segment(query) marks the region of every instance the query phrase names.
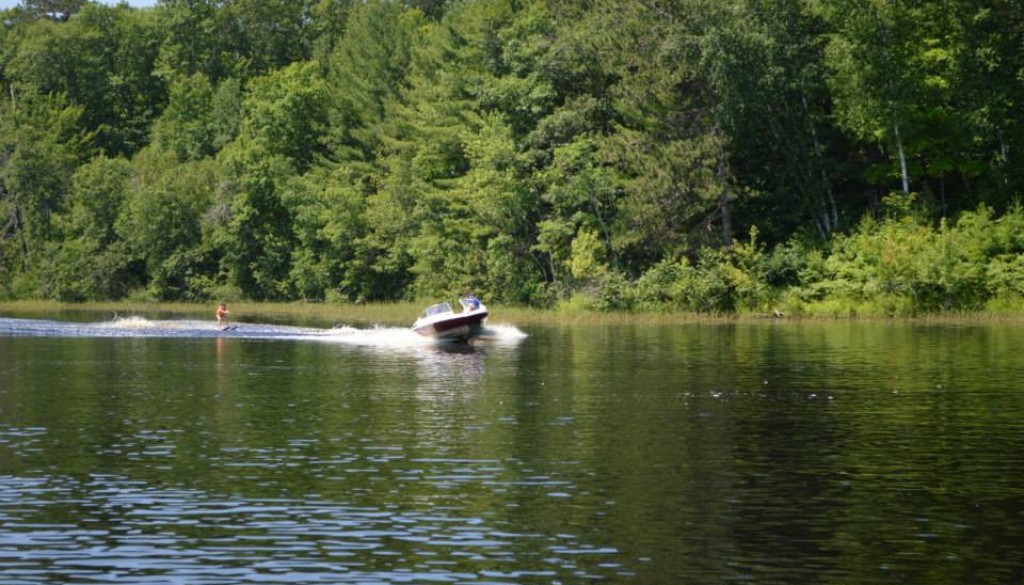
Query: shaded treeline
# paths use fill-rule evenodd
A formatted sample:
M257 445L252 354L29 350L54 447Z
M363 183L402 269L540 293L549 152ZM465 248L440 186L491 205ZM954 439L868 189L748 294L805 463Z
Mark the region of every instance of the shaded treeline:
M836 303L909 312L977 308L1024 293L1023 218L1016 201L1024 186L1024 7L1008 0L633 0L160 0L154 8L111 7L81 0L34 0L0 15L0 296L9 298L206 300L210 298L372 300L425 298L471 290L499 302L538 304L559 301L613 309L660 308L717 312L799 310Z

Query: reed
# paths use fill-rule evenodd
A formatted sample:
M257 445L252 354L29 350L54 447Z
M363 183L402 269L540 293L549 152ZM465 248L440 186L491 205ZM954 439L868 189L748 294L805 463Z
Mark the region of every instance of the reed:
M238 301L228 304L232 320L253 321L267 319L326 324L362 324L375 323L387 325L411 324L422 308L417 305L405 302L357 304L313 303L283 303ZM213 320L216 303L182 303L125 301L76 303L72 304L47 301L0 301L0 312L4 313L37 315L56 314L73 311L87 313L148 316L155 315L178 315L194 318Z
M229 304L232 320L257 321L265 319L326 325L362 325L377 324L391 326L410 325L428 303L400 302L365 303L285 303L237 301ZM730 321L738 317L718 317L688 313L660 313L608 312L556 309L544 309L490 304L491 323L526 324L557 323L564 324L668 323ZM0 314L43 316L72 312L117 315L179 315L190 318L213 319L216 303L205 304L127 301L110 302L62 303L50 301L0 301Z
M850 307L793 315L742 314L738 315L710 315L685 312L605 312L563 308L547 309L489 304L490 322L518 325L546 324L571 325L726 323L785 321L879 321L907 321L929 323L1024 323L1024 314L1018 306L999 306L984 311L918 315L914 316L895 316ZM229 304L232 319L242 321L272 320L323 326L345 325L360 326L376 325L393 326L410 325L427 303L401 302L359 303L313 303L295 302L285 303L240 301ZM214 320L215 303L204 304L126 301L113 302L63 303L48 301L0 301L0 315L45 318L59 318L60 314L69 312L152 317L158 315L178 315L190 318Z

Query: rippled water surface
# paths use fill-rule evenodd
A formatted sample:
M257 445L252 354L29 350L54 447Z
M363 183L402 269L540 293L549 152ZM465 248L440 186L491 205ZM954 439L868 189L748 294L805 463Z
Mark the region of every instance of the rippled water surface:
M1024 330L1011 325L952 326L881 323L794 323L524 327L492 322L488 336L470 346L435 345L402 328L304 327L250 323L223 334L207 322L154 318L47 320L0 315L0 583L25 583L505 583L1016 583L1024 580L1024 430Z

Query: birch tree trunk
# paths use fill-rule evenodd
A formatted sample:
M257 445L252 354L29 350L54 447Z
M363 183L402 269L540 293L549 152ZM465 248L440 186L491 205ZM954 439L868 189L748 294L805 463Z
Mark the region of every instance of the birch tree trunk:
M903 192L904 196L909 196L910 192L909 185L909 178L905 153L901 138L898 118L894 114L894 133L897 145L900 167Z

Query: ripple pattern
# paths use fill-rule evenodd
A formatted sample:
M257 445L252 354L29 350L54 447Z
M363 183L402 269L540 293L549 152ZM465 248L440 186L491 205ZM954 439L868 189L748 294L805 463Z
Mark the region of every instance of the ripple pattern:
M617 562L600 565L579 560L583 557L607 560L616 555L615 549L584 545L567 535L556 536L510 532L480 517L460 515L436 508L418 511L396 506L379 508L355 506L313 497L304 500L217 497L198 490L157 488L119 476L93 475L80 480L67 477L0 477L0 571L7 585L61 582L226 584L233 583L451 583L598 578L623 571ZM522 556L523 550L534 550L533 558Z

